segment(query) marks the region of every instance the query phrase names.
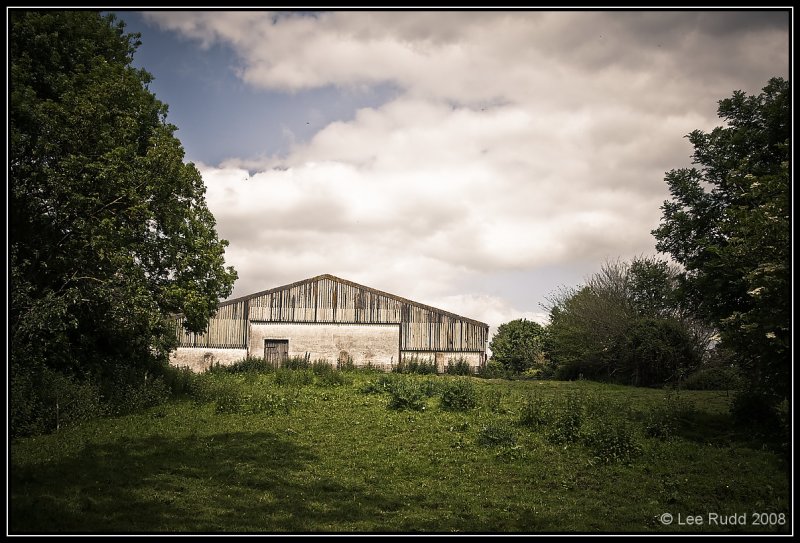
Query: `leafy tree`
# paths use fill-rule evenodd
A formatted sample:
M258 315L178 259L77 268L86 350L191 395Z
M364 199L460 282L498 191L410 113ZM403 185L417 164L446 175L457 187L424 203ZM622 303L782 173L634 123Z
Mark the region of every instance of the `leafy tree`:
M741 366L750 377L753 389L781 398L788 397L790 387L791 301L790 181L791 117L791 98L789 81L772 77L757 97L736 90L731 98L720 100L717 114L728 124L706 133L696 129L687 136L694 147L693 160L695 167L670 170L665 176L672 198L663 204L661 225L653 231L659 250L670 255L685 268L683 293L687 304L701 317L719 328L722 344L735 352Z
M524 319L518 319L500 325L496 333L490 342L489 346L492 352L492 359L502 364L508 370L515 373L520 373L526 370L538 366L542 369L546 363L544 355L545 329L541 324Z
M635 320L627 330L618 338L618 342L610 353L614 360L614 369L617 373L616 380L636 386L662 385L666 383L679 381L699 365L700 355L691 337L690 331L677 320L669 318L660 318L645 317Z
M695 365L706 348L710 334L707 327L699 326L694 318L677 303L678 271L666 262L650 257L638 257L629 262L606 262L599 272L589 277L585 285L563 289L549 299L548 354L558 369L557 376L563 378L575 378L582 374L586 378L617 381L629 384L648 385L678 377ZM648 339L654 340L651 346L647 346Z
M107 373L116 365L146 369L162 365L174 343L174 329L168 314L182 312L193 331L203 331L220 298L229 296L237 272L223 264L226 241L217 238L214 219L206 205L202 178L193 164L183 162L184 150L174 134L176 127L166 122L167 108L147 89L152 76L131 66L139 35L124 33L124 23L92 11L43 11L9 10L10 95L9 100L9 248L10 282L9 329L12 378L47 366L65 373L85 376Z

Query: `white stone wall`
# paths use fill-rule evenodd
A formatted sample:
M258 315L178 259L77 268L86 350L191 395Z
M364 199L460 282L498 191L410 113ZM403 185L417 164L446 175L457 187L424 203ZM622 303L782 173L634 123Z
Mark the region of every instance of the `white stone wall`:
M245 358L248 355L246 349L201 348L194 348L180 347L171 353L170 360L170 364L177 367L188 367L195 372L202 372L208 369L211 365L218 364L223 366L227 366Z
M356 366L370 365L388 370L398 363L399 355L399 339L400 327L396 324L347 324L321 323L305 324L279 323L251 323L249 345L250 356L264 357L264 343L266 339L288 340L289 357L309 355L310 361L325 360L335 365L340 359L345 360L350 356Z

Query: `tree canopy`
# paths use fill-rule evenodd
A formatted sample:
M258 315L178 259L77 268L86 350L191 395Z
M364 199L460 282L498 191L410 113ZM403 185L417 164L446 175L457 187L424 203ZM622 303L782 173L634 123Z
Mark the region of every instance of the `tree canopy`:
M545 328L538 323L524 319L518 319L500 325L496 333L490 342L489 346L492 351L492 359L502 364L506 370L516 373L520 373L530 368L538 366L543 367L545 363L544 353L545 337Z
M677 301L678 271L666 262L655 258L640 257L628 262L607 262L581 286L565 289L551 296L549 308L548 345L550 358L557 367L557 375L563 378L575 378L582 374L587 378L644 386L675 382L698 364L708 344L709 329L700 325Z
M184 162L184 151L172 125L166 121L167 109L149 90L150 74L131 65L139 35L125 33L123 21L91 11L9 11L10 98L9 103L9 237L10 290L9 321L12 367L44 365L70 374L92 374L116 363L144 367L164 362L175 336L170 314L183 312L192 331L203 331L218 302L230 294L237 273L223 262L227 241L217 238L214 218L206 205L204 183L195 165Z
M791 249L790 206L791 98L789 81L773 77L758 96L748 96L740 90L719 102L718 114L727 124L708 133L696 129L687 136L694 147L693 167L668 171L665 178L672 198L663 204L661 225L653 231L659 251L669 254L685 268L683 295L685 300L698 315L719 328L723 344L735 352L754 389L787 398L791 381Z

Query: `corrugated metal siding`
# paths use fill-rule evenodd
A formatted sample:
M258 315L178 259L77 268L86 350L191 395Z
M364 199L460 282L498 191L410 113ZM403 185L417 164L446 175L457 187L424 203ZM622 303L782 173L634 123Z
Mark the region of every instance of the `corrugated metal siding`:
M217 316L210 321L208 333L200 336L185 333L179 323L179 346L224 346L239 347L245 345L247 340L247 320L265 322L302 323L306 322L331 323L401 323L401 350L484 351L489 327L481 323L329 276L319 277L221 304Z

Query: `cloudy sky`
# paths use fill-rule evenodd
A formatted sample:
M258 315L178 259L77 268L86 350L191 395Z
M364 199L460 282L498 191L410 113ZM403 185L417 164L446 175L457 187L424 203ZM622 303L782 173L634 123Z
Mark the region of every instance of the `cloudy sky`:
M206 182L208 206L216 217L218 233L230 242L225 258L239 273L233 297L328 273L466 316L497 326L518 317L546 322L547 297L562 286L576 286L607 261L656 254L651 230L659 224L661 203L668 198L664 173L690 164L692 149L685 134L720 126L716 103L738 89L756 95L772 76L790 77L790 11L608 11L427 11L327 12L323 13L194 11L117 12L131 30L143 34L135 63L155 75L150 88L169 108L169 121Z

